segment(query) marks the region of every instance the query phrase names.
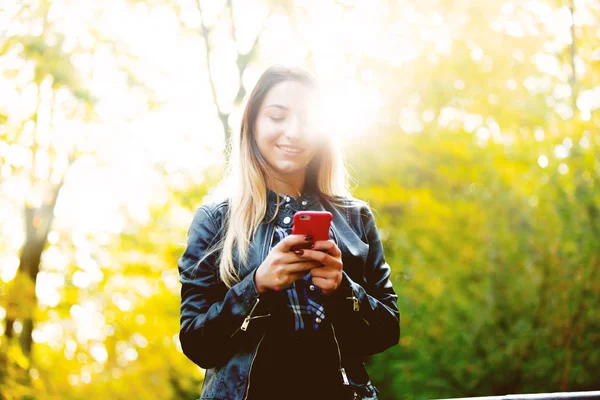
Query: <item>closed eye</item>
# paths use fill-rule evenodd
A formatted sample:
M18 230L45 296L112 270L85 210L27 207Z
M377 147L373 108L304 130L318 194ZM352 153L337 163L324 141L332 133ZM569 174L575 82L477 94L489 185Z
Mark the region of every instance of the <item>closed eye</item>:
M285 118L284 116L269 116L270 119L275 122L280 122L286 119Z

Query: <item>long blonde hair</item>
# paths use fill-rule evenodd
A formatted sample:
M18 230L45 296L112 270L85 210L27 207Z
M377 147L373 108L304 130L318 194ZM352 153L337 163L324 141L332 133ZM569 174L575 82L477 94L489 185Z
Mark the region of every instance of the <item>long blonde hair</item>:
M273 65L261 75L249 97L244 111L239 134L233 134L231 152L225 176L221 184L222 190L226 194L229 204L224 224L224 235L213 250L221 250L218 262L219 276L228 288L240 281L239 270L233 262L233 254L236 249L242 265L247 263L251 239L264 219L267 206L267 179L270 175L266 162L259 150L254 137L255 122L261 105L270 89L281 82L294 81L316 90L317 83L314 77L302 69ZM340 198L351 198L349 187L349 176L338 144L333 141L329 135L325 135L323 142L315 156L307 166L305 187L312 185L320 196L339 206L345 206Z

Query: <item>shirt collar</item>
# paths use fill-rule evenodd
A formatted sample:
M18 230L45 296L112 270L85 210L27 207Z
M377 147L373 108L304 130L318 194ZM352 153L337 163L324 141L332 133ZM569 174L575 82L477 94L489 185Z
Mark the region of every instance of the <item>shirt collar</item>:
M302 195L297 198L290 196L282 194L278 194L274 191L267 188L267 202L270 204L277 205L279 197L279 204L283 205L287 203L297 202L301 202L303 200L310 200L318 197L318 191L311 186L307 185ZM286 201L287 197L291 200Z
M300 210L309 210L313 208L315 204L319 202L319 196L318 191L311 187L307 186L301 196L297 198L291 196L279 195L279 206L280 210L284 209L293 213ZM277 193L270 189L267 189L267 209L266 216L269 220L274 215L277 208ZM285 200L289 197L289 201Z

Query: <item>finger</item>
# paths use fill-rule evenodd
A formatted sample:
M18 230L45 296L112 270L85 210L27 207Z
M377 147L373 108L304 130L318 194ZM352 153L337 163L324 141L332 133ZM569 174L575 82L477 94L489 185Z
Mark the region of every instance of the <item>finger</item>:
M322 266L320 262L303 257L305 251L307 251L308 250L304 249L293 251L283 253L278 253L278 261L280 265L288 265L300 263L311 262L315 264L315 266Z
M316 277L313 277L311 280L314 285L317 286L326 294L330 292L336 288L336 284L333 280Z
M313 247L310 249L315 250L326 250L327 253L335 257L341 256L341 252L336 244L333 240L329 240L325 241L315 241Z
M329 266L341 270L343 266L341 259L339 257L335 257L317 250L303 250L302 258L307 259L318 261L325 266Z
M306 250L296 250L298 251L293 251L281 253L278 255L278 259L279 263L283 265L299 263L303 263L309 261L309 260L303 257L302 258L303 252Z
M326 267L322 267L320 268L314 268L310 270L311 276L326 279L337 279L338 275L342 274L339 270L332 268Z
M310 236L301 235L297 234L291 234L279 241L279 242L275 247L282 252L289 252L293 246L304 246L312 244L313 238Z
M310 260L303 260L305 261L293 263L286 266L284 268L285 273L289 273L290 274L299 272L306 273L306 271L322 266L318 262Z

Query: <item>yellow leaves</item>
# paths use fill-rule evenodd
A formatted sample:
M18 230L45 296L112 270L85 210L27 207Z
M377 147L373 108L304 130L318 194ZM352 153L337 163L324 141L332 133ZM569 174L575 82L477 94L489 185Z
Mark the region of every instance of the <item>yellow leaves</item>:
M394 203L402 204L410 201L412 196L412 191L406 189L393 182L390 182L383 186L376 185L370 186L365 186L357 189L357 196L360 198L364 198L368 199L375 204Z
M14 345L8 346L8 358L13 361L22 369L24 370L28 368L30 362L28 358L24 355L19 345Z
M430 237L426 236L418 236L415 241L416 243L423 252L428 253L432 251L433 249L433 244Z
M464 243L460 250L461 256L462 261L472 264L471 263L476 260L477 252L473 245L472 245L468 243Z
M33 281L25 273L17 273L17 274L14 280L8 284L5 303L7 318L22 319L31 317L33 310L35 307L35 290Z
M425 287L427 288L430 295L434 298L436 298L440 296L443 290L443 284L441 280L442 279L437 278L430 281L428 285Z

